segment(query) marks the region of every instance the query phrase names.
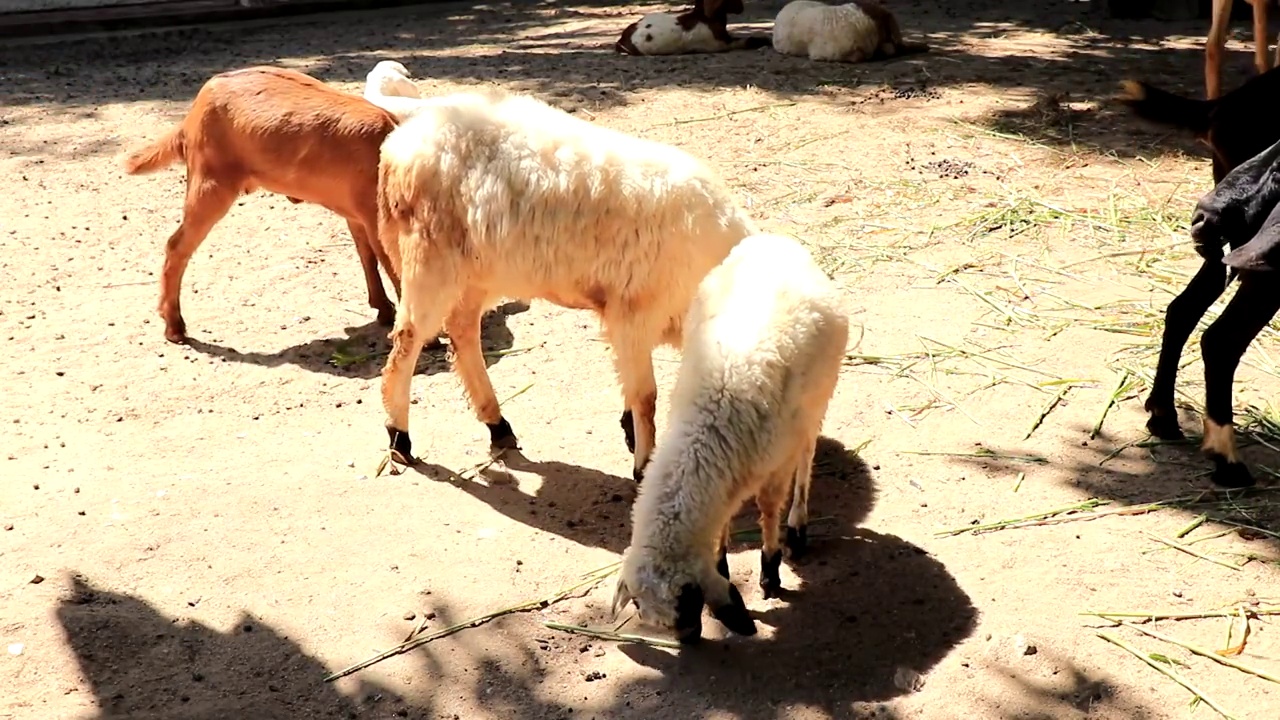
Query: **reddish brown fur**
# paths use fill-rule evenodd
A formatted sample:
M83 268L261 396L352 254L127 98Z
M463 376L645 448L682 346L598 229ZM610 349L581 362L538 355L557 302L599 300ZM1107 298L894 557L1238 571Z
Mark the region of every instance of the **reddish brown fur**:
M1220 96L1221 54L1226 40L1233 4L1230 0L1213 0L1211 28L1206 39L1205 73L1206 97L1211 100ZM1271 67L1271 58L1268 52L1269 38L1266 0L1248 0L1253 8L1255 53L1255 65L1259 73L1266 73ZM1280 44L1278 44L1276 54L1280 62Z
M346 219L364 270L370 306L378 310L378 322L387 325L394 321L395 307L387 296L377 269L380 260L399 294L399 277L377 239L377 178L380 144L397 124L393 116L364 99L338 90L304 74L287 69L259 66L217 74L204 83L182 123L153 144L134 150L124 162L129 175L153 172L179 161L186 161L187 190L181 225L167 241L159 310L165 322L165 337L172 342L185 342L186 334L179 301L182 277L192 254L240 195L260 189L284 195L292 202L318 203Z

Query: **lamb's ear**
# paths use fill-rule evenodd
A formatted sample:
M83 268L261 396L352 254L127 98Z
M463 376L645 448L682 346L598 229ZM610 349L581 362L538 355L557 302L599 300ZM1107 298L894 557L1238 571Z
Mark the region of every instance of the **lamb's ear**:
M755 623L746 607L742 597L736 587L730 582L729 587L729 601L723 605L711 609L713 616L735 634L747 636L755 635L757 631Z
M704 593L700 587L692 583L686 583L681 587L676 604L676 618L675 627L679 641L686 644L696 642L701 639L702 625L702 611L705 604Z

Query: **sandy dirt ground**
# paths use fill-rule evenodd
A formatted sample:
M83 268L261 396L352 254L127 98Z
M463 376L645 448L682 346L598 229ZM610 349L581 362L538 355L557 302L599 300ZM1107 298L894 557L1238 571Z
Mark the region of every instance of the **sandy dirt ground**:
M1191 206L1212 185L1206 152L1187 138L1132 119L1108 100L1121 77L1140 77L1199 95L1203 24L1106 21L1087 4L892 0L907 34L933 44L931 54L860 66L821 64L764 50L703 57L629 58L611 53L612 40L645 6L523 4L453 5L16 45L0 48L0 524L0 717L26 720L108 718L685 718L1156 719L1217 717L1210 706L1098 632L1154 655L1236 719L1280 718L1280 686L1083 612L1193 613L1280 606L1280 501L1271 482L1280 418L1269 403L1280 390L1274 327L1250 349L1236 381L1236 408L1263 491L1208 495L1207 465L1191 446L1152 446L1142 409L1166 304L1198 264L1185 241ZM181 216L182 170L126 177L120 154L164 132L211 73L262 62L297 68L355 93L378 59L402 60L428 95L486 83L529 92L599 123L682 147L714 164L767 230L800 236L848 292L856 341L829 413L814 474L814 553L784 570L785 598L761 599L756 539L740 534L729 561L762 630L755 638L728 637L710 620L705 643L681 652L558 632L543 621L609 627L612 581L434 642L328 684L323 678L405 639L555 593L616 560L629 538L630 462L617 421L621 397L594 318L539 302L507 305L485 320L492 379L527 456L504 474L472 470L487 457L487 432L471 415L441 348L424 354L412 387L415 451L429 464L398 475L373 474L386 443L377 383L388 341L366 304L357 258L342 222L322 209L263 194L243 197L192 260L183 292L191 345L167 344L156 310L162 244ZM1238 644L1243 620L1216 617L1143 626L1214 651ZM1250 633L1236 662L1280 674L1280 630L1268 615L1246 616ZM1198 435L1201 367L1193 337L1180 383L1184 427ZM1101 516L980 533L940 533L1077 506ZM1226 86L1249 73L1249 44L1232 39ZM752 2L743 22L763 31L782 3ZM660 390L669 391L679 355L659 351ZM1180 535L1197 557L1161 543Z

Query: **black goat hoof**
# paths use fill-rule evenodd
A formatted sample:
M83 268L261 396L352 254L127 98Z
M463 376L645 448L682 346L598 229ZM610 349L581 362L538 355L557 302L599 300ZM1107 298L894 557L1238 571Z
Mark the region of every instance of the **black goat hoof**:
M765 599L778 597L782 588L780 576L780 569L782 558L782 551L778 550L771 556L762 551L761 556L761 570L760 585Z
M727 558L727 553L722 549L721 554L717 562L716 567L717 573L727 580L730 579L730 573Z
M1243 462L1230 463L1225 457L1215 455L1210 457L1214 465L1214 469L1211 476L1213 483L1220 487L1230 489L1240 489L1254 486L1257 482Z
M796 528L788 526L786 529L786 534L784 546L790 559L798 559L807 553L807 525L803 525Z
M518 450L519 446L518 441L511 426L505 418L501 418L498 423L490 424L486 424L489 429L491 436L491 450L495 452L499 452L503 450Z
M408 466L413 465L416 461L411 452L411 439L408 431L404 431L391 427L387 427L387 431L390 439L390 452L392 460L400 464Z
M1155 437L1161 440L1170 441L1185 440L1185 436L1178 422L1176 411L1170 413L1157 411L1152 413L1146 424L1147 430Z
M636 444L636 439L634 425L634 420L632 411L628 409L623 412L620 419L620 425L624 433L625 442L629 452L634 455Z

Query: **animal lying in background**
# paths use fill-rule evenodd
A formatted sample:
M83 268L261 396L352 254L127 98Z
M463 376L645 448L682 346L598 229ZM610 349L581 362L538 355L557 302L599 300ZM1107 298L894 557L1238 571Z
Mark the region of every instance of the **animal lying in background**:
M424 106L421 95L404 65L395 61L379 61L367 75L363 98L392 114L398 122L403 122L409 115Z
M390 134L382 147L378 190L380 238L402 278L402 293L382 383L392 455L399 462L413 462L408 428L410 383L421 347L443 324L455 351L454 365L478 418L489 427L492 451L517 447L516 435L501 412L488 376L480 345L480 314L502 298L547 300L563 307L594 310L612 347L626 407L621 421L639 481L655 443L656 390L651 353L658 344L681 344L683 319L699 283L755 225L712 169L678 148L638 138L582 120L530 97L491 92L437 96Z
M691 8L680 14L664 13L648 13L624 29L615 45L615 51L625 54L650 56L722 52L734 50L751 50L770 46L770 39L766 36L732 37L727 30L727 18L729 14L738 14L744 11L742 0L696 0Z
M830 5L812 0L794 0L782 8L776 17L772 35L773 49L782 54L808 57L812 60L856 63L927 52L929 45L904 41L897 21L892 12L874 0L859 0L841 5Z
M288 69L260 66L216 74L202 86L183 122L153 143L130 153L124 163L127 174L145 174L184 160L187 172L187 189L182 222L166 243L159 310L165 322L165 337L173 343L186 342L186 325L180 309L180 285L190 258L214 226L228 212L239 196L260 188L287 196L293 202L311 202L325 207L346 219L363 268L370 306L378 310L378 322L390 325L396 309L386 294L377 268L380 261L398 292L400 282L377 241L377 170L380 144L397 124L391 115L362 98L337 90L307 75Z
M1197 203L1190 228L1197 252L1209 262L1222 263L1238 274L1240 286L1222 313L1202 334L1201 345L1205 376L1205 412L1202 448L1214 465L1213 482L1226 488L1249 487L1256 482L1237 452L1232 407L1232 387L1235 370L1250 343L1280 310L1280 286L1275 282L1280 266L1280 141L1233 170ZM1232 249L1224 256L1223 245Z
M817 437L837 381L848 337L848 318L840 309L840 295L803 246L788 237L755 234L741 241L724 262L705 277L686 318L683 355L672 397L668 428L657 448L633 508L632 537L624 556L614 599L615 614L631 601L643 621L676 631L682 643L700 638L703 605L734 633L752 635L756 628L737 589L728 579L727 549L729 521L744 501L754 496L760 512L762 539L760 584L767 599L781 590L779 524L782 507L794 486L787 536L789 547L806 536L808 491Z
M1212 175L1219 186L1229 174L1253 159L1259 160L1280 138L1280 126L1268 119L1280 110L1280 68L1255 77L1227 94L1213 100L1198 100L1176 95L1143 82L1124 80L1121 100L1141 118L1188 131L1210 146L1213 158ZM1175 405L1175 385L1182 351L1201 318L1225 290L1237 269L1222 264L1222 242L1213 247L1198 247L1204 261L1185 289L1167 307L1159 358L1151 390L1144 407L1150 414L1146 426L1153 436L1167 440L1183 439ZM1244 467L1228 463L1214 475L1214 482L1232 484L1253 483ZM1262 223L1262 217L1248 234L1222 235L1223 240L1235 247L1250 241ZM1249 187L1244 175L1233 184L1241 188ZM1218 333L1207 334L1200 342L1217 341ZM1231 365L1225 395L1230 403ZM1221 432L1215 433L1215 444L1224 446ZM1211 454L1228 458L1235 455L1214 450ZM1212 234L1212 222L1202 233ZM1231 418L1229 404L1224 417ZM1224 416L1220 408L1216 416L1220 419ZM1209 444L1208 430L1204 441Z

